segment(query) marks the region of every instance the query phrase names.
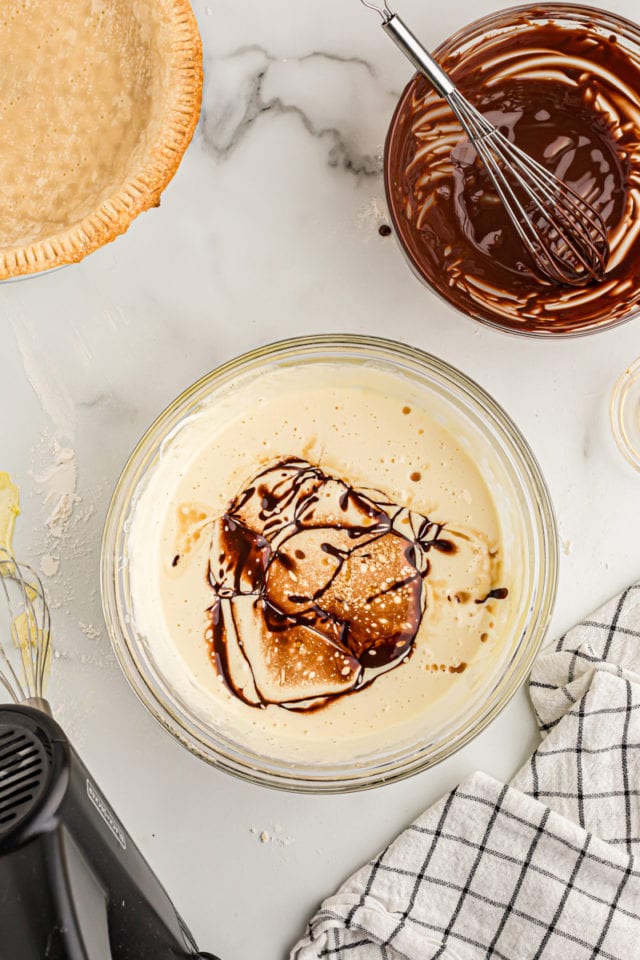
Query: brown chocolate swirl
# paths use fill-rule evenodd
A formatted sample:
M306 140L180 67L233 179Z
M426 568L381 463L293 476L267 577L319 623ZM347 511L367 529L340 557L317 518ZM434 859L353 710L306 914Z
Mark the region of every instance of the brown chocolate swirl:
M272 703L291 710L314 711L336 698L368 686L382 674L401 665L410 655L427 606L424 582L430 570L429 553L452 554L458 550L457 537L441 523L392 503L382 493L357 489L304 460L288 457L264 468L233 501L223 516L214 523L207 579L216 597L210 611L211 658L228 689L246 704L260 708Z
M395 224L413 265L448 301L468 314L508 328L539 333L565 333L590 329L628 317L640 305L640 225L640 39L634 44L588 22L553 22L554 6L547 11L535 7L499 14L459 55L452 41L439 57L469 100L513 141L589 201L600 214L608 230L611 255L604 280L576 288L553 283L538 276L485 171L455 117L423 78L415 79L405 91L392 125L387 146L387 190Z

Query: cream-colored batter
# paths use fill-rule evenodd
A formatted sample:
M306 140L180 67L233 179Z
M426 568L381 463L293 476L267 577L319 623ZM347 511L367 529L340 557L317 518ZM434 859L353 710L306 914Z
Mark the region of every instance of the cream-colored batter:
M496 676L514 607L518 606L517 565L506 555L501 521L487 481L500 485L480 449L477 463L468 437L456 438L443 422L445 408L429 390L387 370L335 363L286 368L239 380L186 421L164 446L135 502L129 541L129 574L135 624L161 674L188 708L224 735L259 754L293 761L334 762L384 752L419 734L426 738L455 720ZM316 712L298 713L273 704L261 709L245 704L229 690L211 658L209 610L215 600L207 577L213 525L261 466L290 455L301 458L356 487L383 491L392 502L440 522L462 547L453 555L429 553L430 569L424 581L427 603L412 655L369 686L334 700ZM508 598L479 603L492 589L507 587Z

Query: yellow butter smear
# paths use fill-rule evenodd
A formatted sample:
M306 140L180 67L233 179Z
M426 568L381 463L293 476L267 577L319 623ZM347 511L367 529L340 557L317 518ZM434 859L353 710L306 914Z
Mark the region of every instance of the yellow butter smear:
M39 598L39 592L34 585L23 581L23 595L21 601L24 609L11 617L10 632L13 644L20 657L26 694L42 696L50 668L50 640L49 633L44 631L36 618L33 605ZM13 537L16 520L20 513L20 502L19 491L7 472L0 472L0 575L20 582L22 578L20 572L16 567L13 552ZM42 681L39 685L36 677L41 677ZM4 640L0 636L0 648Z
M19 494L18 488L12 482L8 473L0 471L0 550L4 549L12 555L12 544L16 518L20 515Z

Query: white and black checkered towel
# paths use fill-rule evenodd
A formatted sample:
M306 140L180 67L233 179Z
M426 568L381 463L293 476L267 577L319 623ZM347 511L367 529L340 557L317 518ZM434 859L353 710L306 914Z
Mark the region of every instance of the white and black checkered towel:
M508 787L483 774L475 774L428 811L381 854L347 881L336 895L326 900L311 922L305 938L293 949L290 960L437 960L478 960L483 957L505 960L633 960L640 957L640 863L633 859L640 851L640 584L634 585L570 632L536 662L529 687L543 737L540 747Z

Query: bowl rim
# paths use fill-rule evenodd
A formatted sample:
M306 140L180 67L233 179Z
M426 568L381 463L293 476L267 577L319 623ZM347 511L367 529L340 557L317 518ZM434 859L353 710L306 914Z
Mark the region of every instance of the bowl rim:
M629 434L626 424L626 414L627 404L640 402L640 356L635 361L628 365L615 383L610 400L610 419L613 435L620 451L630 465L640 472L640 446ZM640 424L638 428L640 436Z
M636 318L640 313L640 305L633 308L628 314L604 324L594 322L586 324L575 330L554 331L550 328L522 329L499 322L472 310L465 310L450 301L423 271L419 259L405 239L402 216L395 208L392 189L393 173L391 168L390 147L405 105L416 85L423 77L417 71L409 80L400 94L392 115L385 138L383 158L383 175L386 201L396 240L415 277L458 315L480 323L504 334L541 340L572 339L610 331ZM481 30L490 29L492 24L503 21L511 15L520 15L529 12L541 17L564 14L589 21L605 17L607 21L619 27L621 35L631 34L640 47L640 25L619 14L586 4L555 2L537 2L530 2L495 10L470 22L442 41L433 52L434 59L440 60Z
M434 765L469 743L504 709L526 678L543 641L552 614L557 591L559 557L557 527L549 492L536 458L518 427L486 390L452 365L426 352L395 340L352 334L322 334L285 339L248 351L218 366L185 389L156 418L137 443L118 478L106 516L102 539L100 579L104 617L114 653L134 693L156 720L186 748L215 767L242 779L291 792L319 794L354 792L398 781ZM151 452L158 451L199 402L206 401L208 390L236 373L240 374L269 362L299 359L301 354L328 360L344 360L345 349L359 355L352 362L371 363L376 357L392 364L402 360L439 377L476 410L491 418L490 422L529 485L532 535L538 548L536 571L543 574L527 609L526 622L511 659L491 689L492 703L468 729L456 729L450 741L427 755L412 753L409 757L373 768L358 764L303 764L262 758L243 747L244 758L207 743L194 732L198 724L185 722L175 704L167 703L160 692L146 680L130 644L128 631L131 621L121 576L127 564L119 545L126 542L126 528L136 490L146 471ZM500 697L493 696L507 678L508 682ZM521 654L523 636L527 641Z

